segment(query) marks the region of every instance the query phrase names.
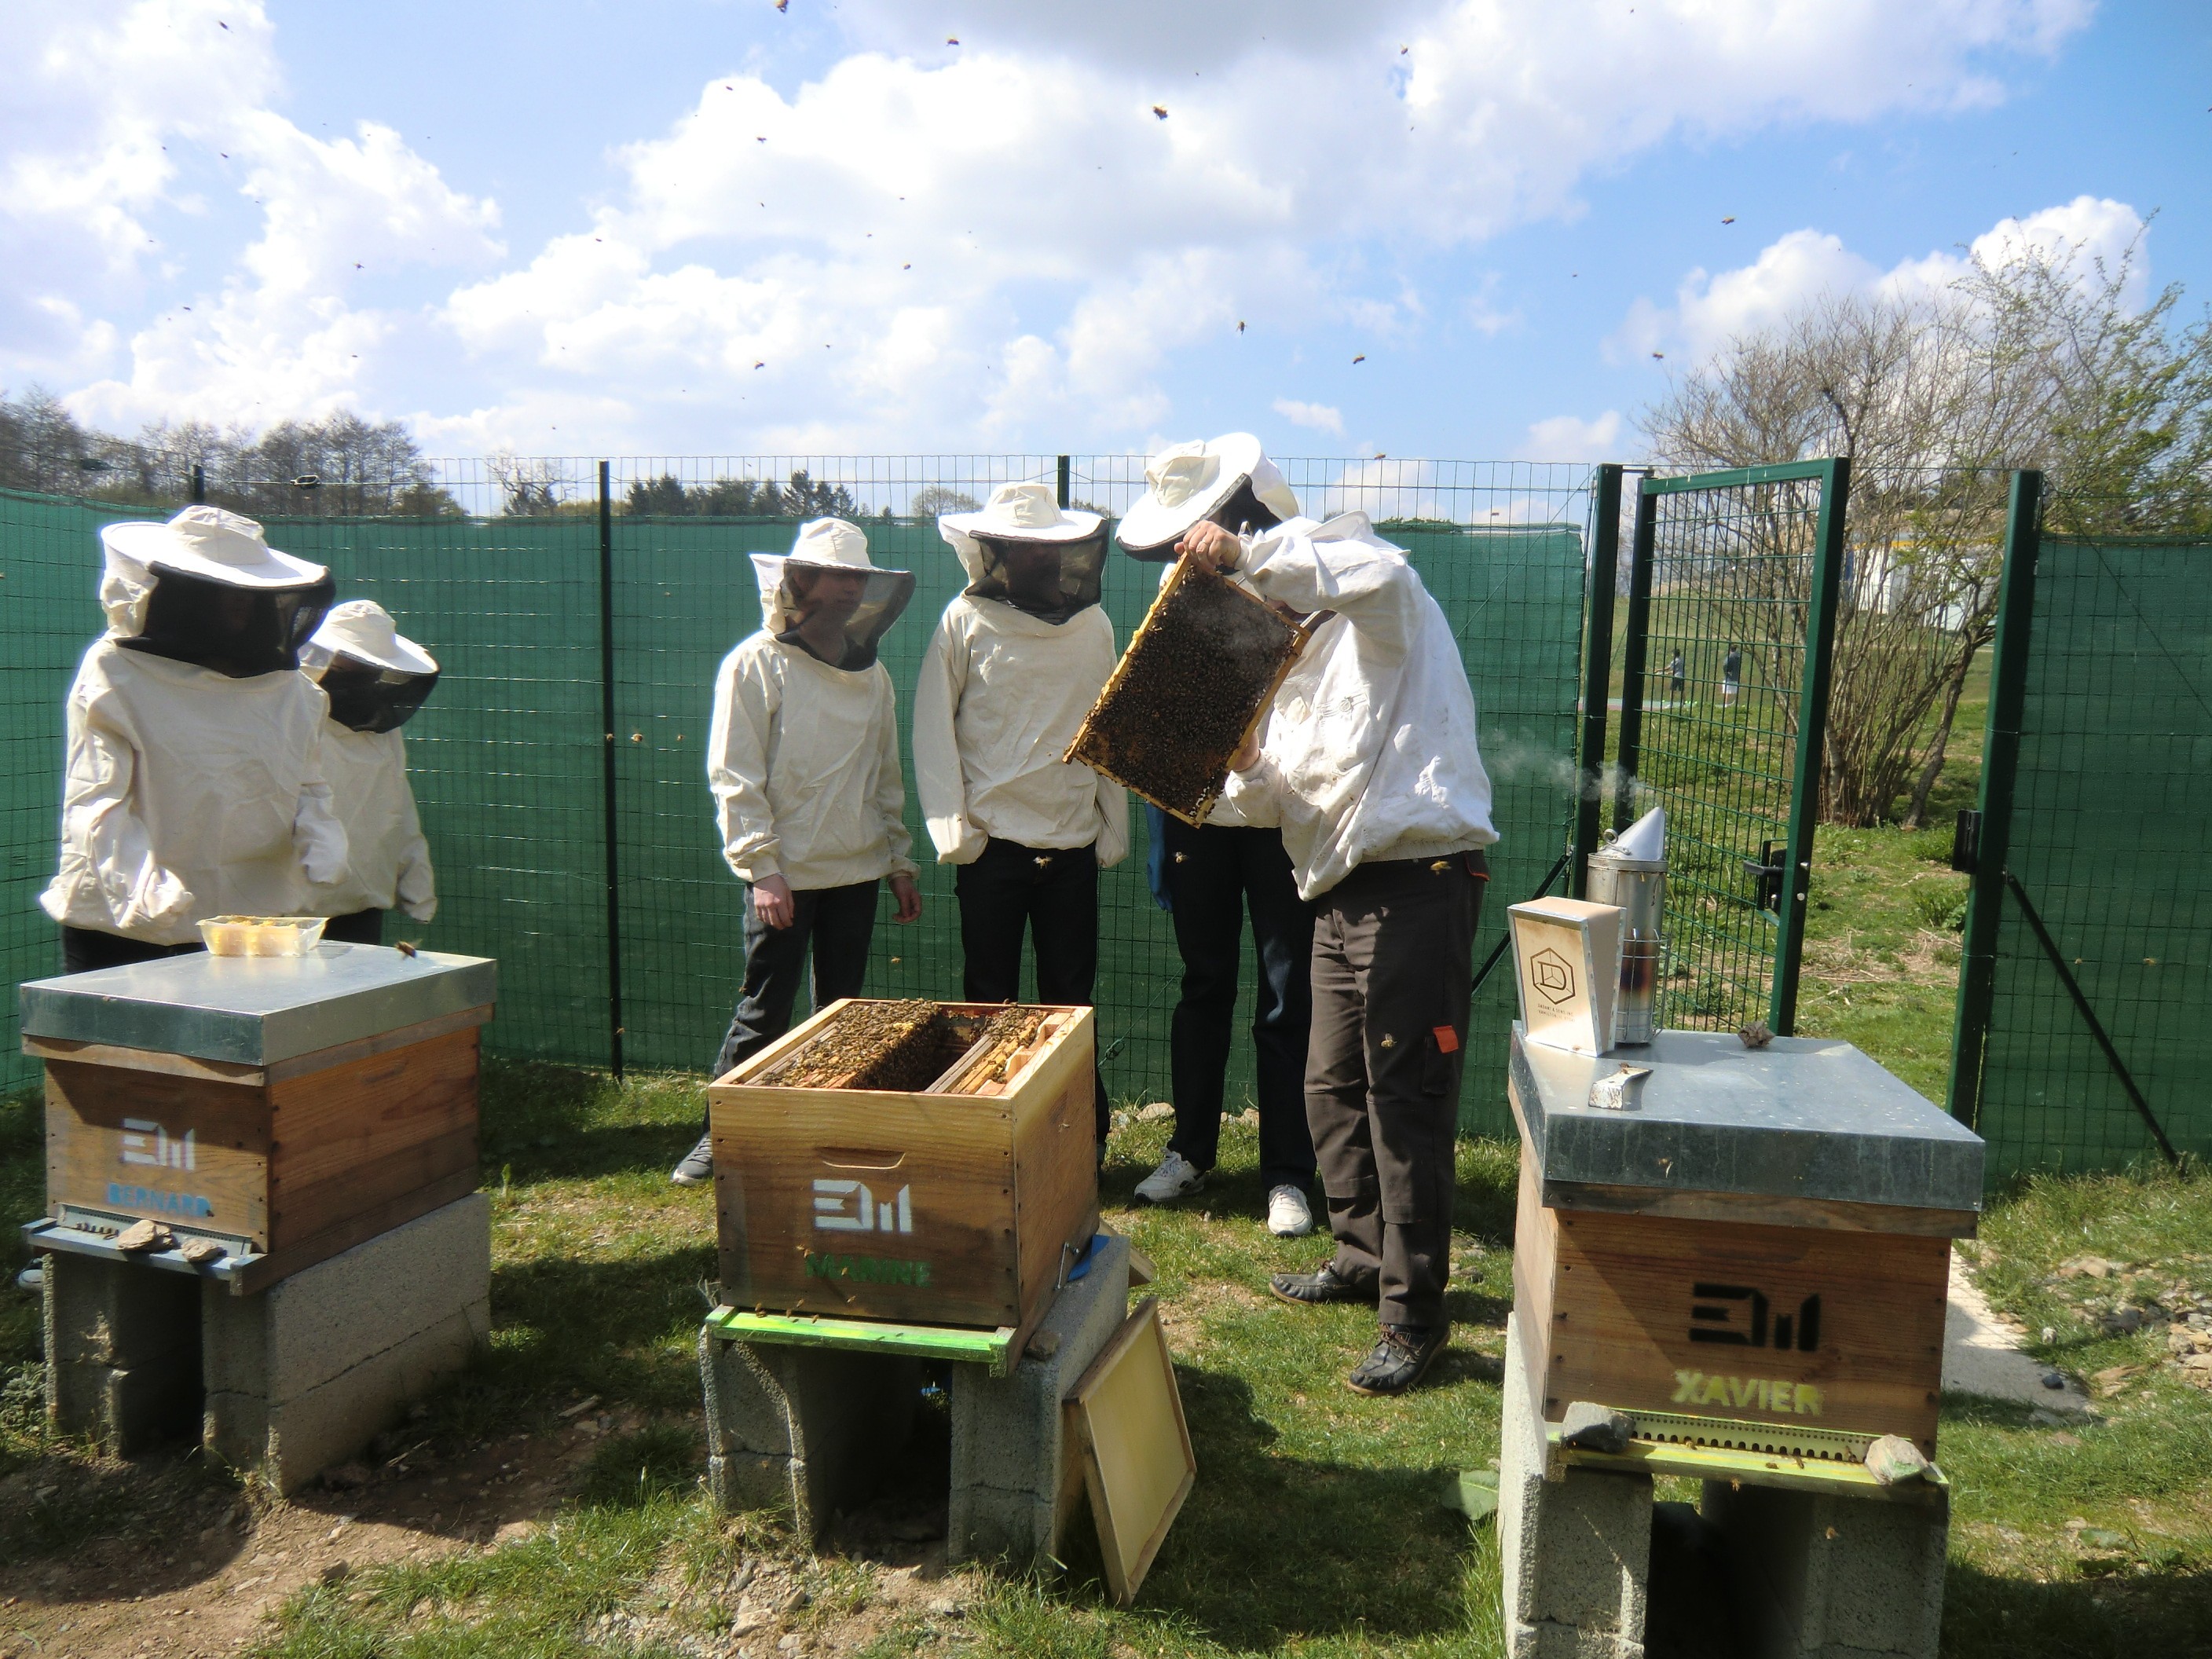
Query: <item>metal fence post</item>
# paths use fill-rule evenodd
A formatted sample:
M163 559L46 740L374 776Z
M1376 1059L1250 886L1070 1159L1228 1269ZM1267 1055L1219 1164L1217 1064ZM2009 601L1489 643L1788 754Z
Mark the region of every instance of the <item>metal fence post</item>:
M2043 474L2033 470L2014 472L2010 492L1997 611L1993 633L1990 701L1978 796L1978 827L1961 953L1948 1106L1952 1115L1971 1127L1977 1124L1986 1037L1993 1000L1995 951L2002 915L2030 649L2039 535Z
M598 463L599 630L603 735L604 847L605 880L608 989L611 1069L617 1079L623 1077L624 1024L623 1007L621 927L618 863L617 756L611 465L604 460Z
M194 463L191 468L190 481L190 500L192 504L204 504L206 498L204 465L200 463Z
M1600 825L1618 554L1619 512L1624 467L1618 463L1597 466L1592 509L1594 520L1584 609L1583 677L1577 760L1578 793L1571 844L1567 891L1577 898L1583 895L1587 858L1596 849Z
M1656 496L1639 490L1632 545L1631 590L1624 644L1624 675L1623 705L1616 758L1615 830L1625 830L1636 816L1634 783L1640 763L1641 730L1656 544Z
M1811 866L1824 766L1825 732L1832 680L1832 653L1845 543L1850 469L1848 458L1836 458L1823 463L1821 498L1810 591L1789 829L1787 864L1780 901L1769 1025L1778 1036L1793 1034L1803 941L1808 908Z
M1057 503L1063 511L1071 505L1072 458L1066 454L1057 456L1056 477Z

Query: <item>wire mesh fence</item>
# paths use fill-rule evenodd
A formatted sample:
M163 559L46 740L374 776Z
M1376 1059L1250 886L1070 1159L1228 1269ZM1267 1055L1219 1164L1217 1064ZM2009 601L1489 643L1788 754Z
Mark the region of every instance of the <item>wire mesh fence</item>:
M1819 774L1803 775L1820 750L1818 712L1826 696L1820 635L1832 621L1836 550L1830 498L1841 494L1829 463L1677 478L1645 477L1639 488L1624 641L1616 828L1656 805L1667 810L1668 872L1657 1018L1662 1026L1717 1030L1768 1019L1786 1031L1794 1009L1794 926L1802 927L1798 881L1808 865Z
M205 481L208 498L258 510L274 544L331 565L342 597L375 598L442 661L437 693L407 729L411 773L438 874L441 909L428 929L393 928L441 948L498 957L502 998L488 1045L514 1054L599 1066L613 1048L611 992L620 976L623 1054L631 1066L698 1069L711 1062L741 976L740 886L720 860L702 759L716 664L761 618L748 552L787 549L795 517L835 512L866 527L876 564L915 571L917 594L881 653L901 698L902 738L921 654L938 614L965 580L931 516L982 500L998 482L1065 477L1068 497L1118 514L1143 490L1141 457L636 458L611 465L607 569L613 673L614 890L610 907L597 463L574 459L443 461L415 483L432 508L409 514L319 513L320 489L285 479ZM1532 893L1562 849L1575 793L1573 732L1583 586L1587 468L1500 464L1291 459L1279 463L1310 513L1365 509L1408 554L1452 623L1475 688L1500 836L1481 950L1503 934L1504 902ZM4 630L5 902L0 944L15 979L58 970L55 934L34 901L52 870L62 754L61 704L75 662L97 629L97 526L137 514L111 504L0 495L0 630ZM1102 878L1099 1028L1108 1085L1118 1099L1161 1097L1169 1088L1168 1030L1181 975L1170 925L1147 890L1143 813L1133 812L1133 850ZM956 997L961 957L950 867L933 864L911 789L908 817L922 866L923 918L909 927L878 923L868 994ZM1103 603L1124 644L1149 603L1158 569L1116 556L1109 562ZM1480 998L1472 1043L1501 1052L1514 999L1509 979L1494 975ZM1498 1073L1471 1066L1463 1121L1495 1132L1508 1127ZM1240 1107L1251 1079L1249 982L1237 1012L1229 1101ZM11 1085L28 1078L9 1027L2 1065Z
M2206 825L2212 823L2212 543L2044 536L2036 560L2004 881L1993 889L1999 909L1985 1030L1960 1030L1967 1052L1980 1044L1973 1125L1987 1141L1992 1179L2027 1170L2109 1170L2158 1152L2146 1111L2179 1153L2212 1154L2212 1111L2201 1081L2212 1064L2212 878L2206 870ZM2112 1055L2098 1042L2091 1016L2110 1040Z

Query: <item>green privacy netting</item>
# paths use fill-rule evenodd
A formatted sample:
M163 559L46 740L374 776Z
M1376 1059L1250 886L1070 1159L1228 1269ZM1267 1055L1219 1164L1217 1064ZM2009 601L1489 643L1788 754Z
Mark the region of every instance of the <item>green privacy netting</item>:
M2212 1059L2212 882L2204 849L2212 815L2212 544L2045 537L2037 560L2027 687L2007 861L2175 1148L2201 1157L2212 1152L2212 1102L2203 1083ZM2011 894L2002 906L1976 1127L1988 1141L1991 1178L2026 1170L2108 1170L2155 1153L2153 1139Z
M340 596L375 598L440 658L444 672L432 701L407 728L412 776L438 874L441 908L425 943L499 959L501 1000L487 1044L510 1054L598 1065L610 1055L598 521L586 514L534 518L269 520L270 544L331 565ZM787 549L791 521L616 517L612 550L619 893L625 1060L633 1066L702 1069L713 1060L741 976L740 887L720 860L702 759L715 665L760 620L749 551ZM1581 525L1486 529L1425 526L1392 528L1452 621L1476 690L1501 835L1479 954L1502 936L1504 903L1531 894L1562 848L1573 794L1571 753L1584 569ZM0 493L0 749L7 765L0 800L0 948L13 981L58 970L55 932L34 901L53 869L64 692L78 657L98 630L96 526L131 514L82 502ZM1118 1099L1158 1097L1168 1090L1168 1027L1181 971L1170 924L1146 888L1144 814L1134 811L1132 854L1102 879L1099 1029L1108 1085ZM882 650L905 712L930 629L962 581L957 560L929 521L866 520L876 564L915 570L918 593ZM955 997L961 967L950 869L924 864L925 917L911 927L878 923L869 994ZM1104 600L1123 643L1143 615L1158 572L1115 556ZM1502 1054L1513 1000L1510 972L1498 972L1480 997L1472 1052ZM1471 1066L1462 1117L1471 1127L1507 1132L1501 1067ZM1232 1106L1250 1082L1249 982L1230 1076ZM0 1029L5 1083L20 1085L34 1073L16 1052L12 997ZM911 793L908 811L918 851L927 847Z

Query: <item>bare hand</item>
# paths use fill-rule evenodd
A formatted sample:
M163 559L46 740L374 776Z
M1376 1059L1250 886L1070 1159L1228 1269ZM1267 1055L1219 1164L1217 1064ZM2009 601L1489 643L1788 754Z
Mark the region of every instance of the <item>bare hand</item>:
M795 919L795 904L791 888L783 877L772 874L762 878L753 884L752 896L756 914L763 924L773 929L782 930L792 926Z
M1231 772L1241 773L1249 769L1257 763L1261 755L1261 747L1256 729L1253 732L1248 733L1229 760L1228 766Z
M896 902L895 921L901 924L910 923L919 919L922 910L922 902L916 884L912 877L904 873L894 873L890 878L890 884Z
M1211 521L1202 521L1190 528L1176 545L1176 553L1188 555L1212 572L1235 570L1243 550L1238 537Z

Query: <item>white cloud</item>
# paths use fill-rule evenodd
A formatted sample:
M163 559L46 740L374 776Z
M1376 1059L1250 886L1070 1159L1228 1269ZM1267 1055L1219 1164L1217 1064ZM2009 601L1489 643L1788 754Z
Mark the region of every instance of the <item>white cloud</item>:
M15 307L44 322L22 348L0 355L0 368L39 372L59 354L85 374L67 401L79 416L113 427L160 416L269 421L357 400L362 367L405 319L356 295L408 265L474 267L501 258L495 207L453 189L388 127L364 121L352 137L313 138L269 106L281 87L272 26L255 0L131 0L128 3L52 8L33 15L33 38L17 64L26 101L0 131L0 252L34 243L40 281L0 289L0 319ZM250 209L259 228L213 285L170 282L163 226L234 209L210 207L202 178ZM173 301L126 337L106 319L86 319L85 305L125 301L159 283Z
M1273 410L1296 426L1330 433L1340 438L1345 430L1340 411L1336 406L1279 398L1272 404Z
M72 321L40 311L38 348L54 362L110 361L76 406L109 419L133 411L270 417L359 395L375 371L421 383L429 358L462 386L433 428L536 447L561 441L710 443L702 420L744 447L1120 442L1172 421L1163 380L1175 355L1248 319L1286 336L1329 325L1407 342L1441 313L1492 334L1517 321L1489 293L1426 297L1403 278L1400 257L1464 246L1528 219L1576 213L1579 181L1672 137L1729 137L1786 125L1983 105L2000 95L1992 65L2051 50L2087 20L2089 0L1856 0L1846 6L1752 0L1566 0L1542 8L1479 0L1290 0L1040 8L1020 0L950 0L924 17L895 0L851 0L833 20L850 49L814 78L782 88L750 66L714 76L663 132L615 149L617 185L562 231L508 260L490 203L453 186L385 126L317 141L274 111L282 73L262 0L92 0L39 15L23 114L0 113L0 254L52 234L107 287L52 279L70 260L40 257L36 278L0 276L0 341L35 299L67 293L84 307ZM258 218L219 278L179 285L153 270L168 223L201 198L234 212L234 191ZM408 303L372 278L411 261L471 272L435 311L444 348L424 337L420 278ZM148 289L179 303L134 329L96 333ZM1697 289L1711 328L1757 296ZM0 375L29 358L0 347Z
M1938 251L1901 261L1886 271L1844 246L1839 236L1808 228L1790 231L1764 249L1751 264L1713 275L1695 268L1682 280L1671 308L1638 298L1604 346L1607 360L1619 363L1658 351L1694 363L1730 342L1773 326L1810 302L1852 295L1937 293L1950 288L1968 272L1974 258L1997 266L2028 248L2073 260L2081 280L2091 280L2099 264L2117 271L2119 258L2144 234L2148 223L2132 207L2115 200L2084 196L2021 218L2006 218L1972 240L1965 252ZM2148 277L2140 260L2130 273L2127 299L2140 304Z
M1618 447L1623 417L1618 410L1609 410L1591 421L1567 414L1540 420L1529 425L1527 440L1520 447L1516 459L1534 461L1594 461L1621 459Z

